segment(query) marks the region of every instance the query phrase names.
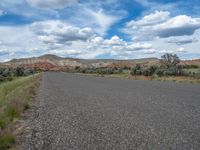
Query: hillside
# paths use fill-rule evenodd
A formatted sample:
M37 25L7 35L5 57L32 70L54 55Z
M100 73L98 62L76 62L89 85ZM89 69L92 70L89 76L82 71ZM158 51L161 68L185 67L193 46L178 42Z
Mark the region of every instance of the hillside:
M10 67L14 67L21 66L27 68L35 68L43 70L61 70L74 68L77 66L84 68L89 67L130 67L138 63L145 65L159 64L159 59L155 58L138 59L132 60L124 60L104 59L81 59L67 58L59 57L55 55L42 55L44 56L28 58L18 59L14 59L8 62L2 64Z
M184 65L195 65L200 66L200 59L196 59L194 60L187 60L181 61L181 63L179 64Z
M45 55L38 57L26 58L18 59L14 59L8 62L2 63L1 62L0 66L16 67L20 66L21 67L30 68L34 68L44 70L55 70L53 71L59 70L63 70L70 69L74 68L78 66L82 68L93 67L131 67L137 64L146 65L144 66L156 65L160 64L160 62L158 58L147 58L141 59L125 60L105 59L81 59L69 58L65 58L54 55L51 55L47 54L49 55ZM181 61L180 64L183 65L196 65L200 66L200 59L195 59L197 60L189 60Z

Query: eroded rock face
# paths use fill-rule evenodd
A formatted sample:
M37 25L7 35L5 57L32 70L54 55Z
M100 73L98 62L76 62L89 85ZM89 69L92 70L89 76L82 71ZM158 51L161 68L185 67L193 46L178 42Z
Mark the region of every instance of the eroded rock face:
M131 67L136 64L139 63L143 65L154 65L159 64L159 59L155 58L140 59L134 60L122 60L102 59L86 60L82 59L64 58L53 55L43 55L45 56L29 58L19 59L14 59L8 62L4 63L4 65L14 67L20 66L28 68L34 68L42 70L64 70L74 68L77 66L82 67L80 68L93 67Z
M71 69L73 69L78 66L82 68L93 67L97 67L95 68L102 67L116 67L120 68L127 67L132 67L137 64L140 64L144 66L156 65L160 65L160 60L156 58L137 59L133 60L123 60L103 59L94 59L90 60L80 59L67 58L59 57L55 55L44 55L44 56L28 58L20 59L14 59L8 62L4 63L0 63L0 67L15 67L19 66L27 68L33 68L46 71L63 71ZM182 61L181 60L180 65L195 65L200 66L200 59L195 59L197 60L188 60Z
M200 66L200 59L195 59L197 60L189 60L181 61L180 64L183 65L195 65Z

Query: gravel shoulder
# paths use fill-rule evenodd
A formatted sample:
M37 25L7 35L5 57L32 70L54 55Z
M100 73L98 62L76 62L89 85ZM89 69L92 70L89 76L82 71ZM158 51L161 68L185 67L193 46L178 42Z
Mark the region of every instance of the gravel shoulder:
M24 142L22 146L23 150L66 150L71 149L76 150L113 149L117 150L142 149L155 149L153 150L167 149L174 150L172 149L187 150L192 149L196 150L200 149L200 85L196 84L176 83L171 82L145 81L97 77L60 73L48 72L44 73L38 96L32 107L29 111L26 122L29 129L24 138Z

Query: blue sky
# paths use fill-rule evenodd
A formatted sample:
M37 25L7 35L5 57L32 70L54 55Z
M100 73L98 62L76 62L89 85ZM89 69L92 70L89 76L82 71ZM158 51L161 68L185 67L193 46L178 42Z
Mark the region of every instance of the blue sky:
M0 0L0 61L6 61L15 58L29 57L38 56L46 54L54 54L65 57L71 57L88 59L101 58L126 59L130 59L150 57L159 57L165 53L175 53L183 59L191 59L200 58L200 0L94 0L18 0Z

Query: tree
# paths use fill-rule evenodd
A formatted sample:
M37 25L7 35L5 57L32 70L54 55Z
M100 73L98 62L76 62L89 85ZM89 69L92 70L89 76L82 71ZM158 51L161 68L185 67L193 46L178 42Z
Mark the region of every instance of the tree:
M175 54L168 53L164 54L162 57L161 55L161 60L162 64L163 64L168 67L172 66L176 66L180 61L179 57Z

